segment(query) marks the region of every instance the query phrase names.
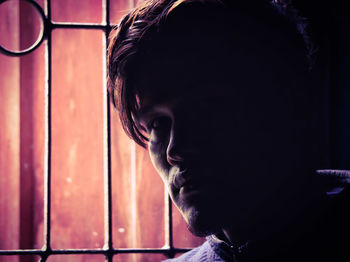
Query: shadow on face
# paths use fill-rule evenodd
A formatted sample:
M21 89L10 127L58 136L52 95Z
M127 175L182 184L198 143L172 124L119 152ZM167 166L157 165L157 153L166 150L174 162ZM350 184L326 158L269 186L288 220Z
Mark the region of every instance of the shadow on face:
M149 139L149 152L153 163L166 185L173 200L194 232L200 235L214 233L226 224L235 225L241 228L255 228L260 222L282 219L280 215L294 203L298 202L306 184L305 174L314 168L311 158L312 133L310 127L311 110L308 105L309 95L306 76L306 65L302 45L293 33L283 31L259 20L237 14L237 21L233 21L230 29L207 31L203 28L195 31L191 29L163 34L161 38L142 59L134 71L135 85L140 95L141 109L137 119L146 128Z

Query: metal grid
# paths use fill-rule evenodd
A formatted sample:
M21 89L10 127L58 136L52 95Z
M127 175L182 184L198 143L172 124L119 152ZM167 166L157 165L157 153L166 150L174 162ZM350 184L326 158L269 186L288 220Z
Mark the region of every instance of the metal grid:
M11 56L22 56L35 50L45 39L47 44L46 53L46 68L47 72L46 91L47 100L46 113L46 163L47 166L45 180L45 246L41 249L4 250L0 250L0 256L5 255L38 255L41 257L40 261L45 262L50 255L87 254L98 254L105 255L106 261L113 262L113 255L125 253L144 253L163 254L167 257L172 258L178 253L182 253L191 250L184 248L175 248L173 244L172 217L172 207L170 198L167 199L168 221L168 228L167 241L168 245L162 248L113 248L112 230L113 226L112 215L112 196L111 173L111 134L110 111L111 110L109 93L107 91L107 131L106 129L107 144L107 178L105 182L105 187L107 191L107 196L105 205L107 216L105 223L107 223L107 231L105 235L105 247L98 249L52 249L51 246L51 140L51 97L52 75L52 31L58 28L62 29L66 28L73 29L95 29L102 30L105 35L105 43L108 43L108 36L112 28L109 15L110 1L106 0L102 1L104 15L102 24L86 23L67 23L53 22L51 19L51 0L46 0L45 11L33 0L22 0L30 3L39 13L44 22L44 27L42 36L34 45L27 49L20 51L12 51L0 46L0 51L6 55ZM7 0L1 0L0 4L6 1Z

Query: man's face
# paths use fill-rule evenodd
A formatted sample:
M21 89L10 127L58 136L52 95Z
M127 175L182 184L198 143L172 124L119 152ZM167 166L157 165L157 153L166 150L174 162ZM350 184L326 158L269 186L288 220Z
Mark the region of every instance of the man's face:
M193 52L188 51L181 55L164 58L159 57L153 61L138 74L137 87L140 91L141 106L137 118L141 125L146 128L149 138L149 153L153 164L167 187L173 201L184 217L193 233L204 235L218 232L225 224L237 225L237 231L254 230L257 225L269 224L273 220L278 220L282 206L286 204L285 200L293 197L298 198L298 175L305 165L307 152L305 145L307 138L304 132L307 118L301 111L304 102L301 90L301 76L273 50L250 48L251 42L240 41L236 46L231 46L226 50L229 57L224 57L225 49L218 53L219 58L203 60Z
M227 197L229 192L232 188L226 188L226 183L230 184L232 168L228 159L224 154L230 151L227 147L223 150L224 136L229 135L224 125L231 126L227 123L231 109L231 105L224 91L214 92L217 87L217 83L203 79L200 83L180 83L176 80L167 86L173 89L163 92L153 85L154 91L141 97L142 104L139 116L140 123L146 128L149 136L149 153L153 164L167 187L173 201L179 209L192 229L197 232L207 231L208 221L215 206L223 207L222 202Z

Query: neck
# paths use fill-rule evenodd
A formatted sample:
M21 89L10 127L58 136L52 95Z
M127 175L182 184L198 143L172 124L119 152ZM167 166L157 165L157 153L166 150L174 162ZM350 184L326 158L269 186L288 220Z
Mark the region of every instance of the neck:
M297 208L291 206L280 212L278 214L270 215L268 219L260 219L253 222L245 227L238 227L228 226L222 229L221 233L215 235L229 245L234 252L242 253L242 255L252 257L250 256L268 257L273 254L277 256L282 255L277 252L284 252L293 247L297 248L303 243L308 244L313 238L311 233L317 228L313 228L315 223L321 216L320 211L321 209L315 205L311 208L309 204L307 207Z
M227 229L222 229L222 233L216 235L219 239L223 240L227 244L232 247L238 247L246 245L247 241L248 243L249 241L247 238L239 237L239 234L230 228L225 228Z

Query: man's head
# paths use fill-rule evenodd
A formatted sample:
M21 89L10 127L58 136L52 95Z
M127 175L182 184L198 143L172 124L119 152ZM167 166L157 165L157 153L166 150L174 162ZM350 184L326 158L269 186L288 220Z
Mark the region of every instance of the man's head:
M283 17L268 3L264 1L185 1L172 1L160 0L148 2L125 17L116 31L112 32L108 59L109 85L125 131L140 145L148 148L152 162L167 187L172 198L193 232L199 235L217 233L225 227L231 227L239 234L249 237L259 228L270 225L286 218L286 210L293 210L294 203L298 202L307 183L303 175L314 167L310 156L312 149L310 144L311 130L309 124L312 116L309 104L311 90L307 85L307 58L304 38L298 32L294 24Z

